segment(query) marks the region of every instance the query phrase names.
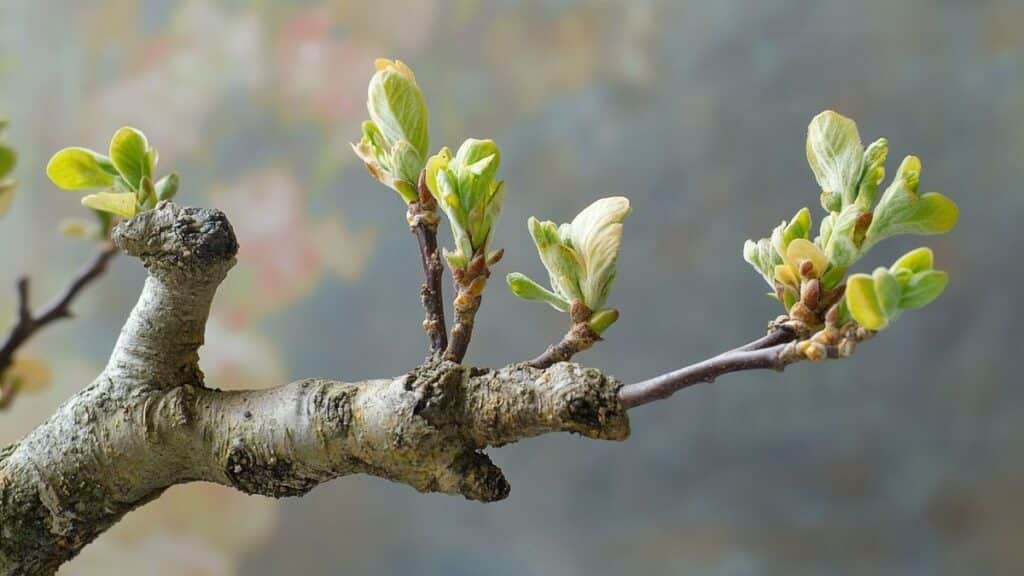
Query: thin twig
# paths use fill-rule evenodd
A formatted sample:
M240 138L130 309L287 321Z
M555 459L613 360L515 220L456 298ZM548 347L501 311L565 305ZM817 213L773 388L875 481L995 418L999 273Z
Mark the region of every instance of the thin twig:
M17 283L18 305L18 320L9 333L0 350L0 377L13 363L15 353L23 345L39 330L52 322L73 316L70 307L77 295L90 283L104 273L110 260L117 254L117 248L110 242L106 242L98 253L76 274L58 297L37 314L31 312L30 289L30 280L26 277L20 278ZM16 391L11 384L0 384L0 410L10 404Z
M768 333L764 336L732 350L733 352L744 351L752 351L759 350L780 344L789 342L795 339L795 335L793 331L785 328L771 328Z
M625 386L620 389L619 396L621 403L628 409L663 399L682 389L701 382L710 382L719 376L732 372L761 369L781 370L795 359L785 358L782 353L789 344L777 344L770 347L752 350L737 349L651 379Z
M783 328L773 329L765 336L742 346L689 366L640 382L624 386L619 390L619 398L624 407L628 409L666 398L678 391L700 382L711 382L723 374L750 370L769 369L781 371L791 364L805 360L814 361L847 357L852 354L857 343L872 337L874 333L850 323L841 329L829 326L803 341L794 331Z
M439 354L446 350L448 344L442 290L442 279L443 269L437 244L437 229L439 221L436 204L425 184L425 173L421 173L419 189L419 199L409 204L407 216L411 230L417 239L425 280L421 287L420 294L425 313L423 327L430 340L432 354Z
M602 340L601 336L587 323L593 312L579 300L573 302L570 312L570 316L572 320L572 327L558 343L548 346L544 352L526 364L537 369L545 369L557 363L571 360L574 355L589 349L597 342Z

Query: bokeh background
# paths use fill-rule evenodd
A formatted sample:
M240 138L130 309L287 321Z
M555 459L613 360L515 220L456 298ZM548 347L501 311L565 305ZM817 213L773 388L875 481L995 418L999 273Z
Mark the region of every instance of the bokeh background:
M375 56L399 57L414 67L431 108L432 144L456 146L465 137L493 137L502 147L509 199L494 243L508 250L497 277L513 270L544 276L524 224L529 214L564 221L599 195L626 194L634 201L612 304L624 313L603 344L579 358L628 380L647 378L755 337L780 310L740 255L743 239L762 236L804 204L817 209L817 190L803 155L805 126L814 113L831 107L857 119L864 139L890 138L890 174L905 153L922 157L924 189L943 191L961 204L961 223L948 238L890 240L861 263L867 270L927 241L953 279L945 295L924 312L909 313L849 361L730 376L634 412L632 439L617 445L564 436L541 437L492 452L513 483L510 500L486 506L360 477L338 480L301 499L277 502L207 485L181 486L128 518L62 570L62 574L509 574L1018 574L1024 572L1024 392L1019 371L1024 202L1020 188L1024 119L1024 3L1016 1L530 1L100 1L4 0L0 5L0 112L13 121L9 141L20 150L19 195L0 229L0 323L13 318L15 276L32 274L39 303L55 292L94 247L58 236L58 221L83 214L76 194L56 190L43 176L46 159L65 144L104 148L113 130L126 123L142 128L161 153L161 168L182 174L181 202L225 209L241 237L241 258L215 302L203 363L212 385L260 388L307 376L358 378L399 374L422 359L426 341L419 329L418 260L398 196L370 180L349 149L364 116L365 88ZM49 360L54 384L0 414L0 444L17 440L98 373L145 277L138 262L123 259L75 305L80 317L36 337L27 351ZM488 290L469 359L494 366L532 356L563 333L565 318L546 307L515 300L497 279Z

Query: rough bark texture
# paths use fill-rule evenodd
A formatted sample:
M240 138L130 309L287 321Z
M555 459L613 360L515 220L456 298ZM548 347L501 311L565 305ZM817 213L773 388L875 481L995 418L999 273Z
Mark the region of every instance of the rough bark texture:
M435 359L397 378L348 383L318 379L299 381L270 390L225 392L207 387L197 363L207 315L217 287L233 264L238 245L226 217L218 211L181 208L167 202L118 226L113 237L124 252L140 258L150 272L139 301L126 323L106 368L92 384L66 402L52 417L17 444L0 450L0 574L48 574L130 511L158 497L168 486L196 480L214 481L250 493L279 497L303 495L322 482L347 474L366 473L407 484L419 490L455 494L483 502L508 496L509 483L481 450L548 432L568 431L594 438L621 440L629 435L628 419L618 396L620 383L598 371L563 362L542 370L521 364L488 371Z

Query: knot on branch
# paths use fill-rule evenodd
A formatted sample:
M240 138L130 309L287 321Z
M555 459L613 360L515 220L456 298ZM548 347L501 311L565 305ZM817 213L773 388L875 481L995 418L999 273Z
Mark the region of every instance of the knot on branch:
M116 244L129 255L139 257L150 272L156 274L188 275L192 277L199 277L219 274L217 281L233 266L238 249L238 243L233 230L226 216L219 210L188 207L180 207L172 202L165 201L160 203L152 210L141 213L121 223L114 229L112 237Z

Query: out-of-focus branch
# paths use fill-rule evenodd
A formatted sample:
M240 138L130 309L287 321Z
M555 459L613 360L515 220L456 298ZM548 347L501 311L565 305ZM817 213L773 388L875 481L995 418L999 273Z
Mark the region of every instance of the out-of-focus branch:
M21 277L17 282L18 305L18 318L0 349L0 377L10 367L18 350L38 331L53 322L72 316L71 305L81 291L106 271L109 261L117 254L118 248L110 241L104 243L99 251L71 280L60 295L50 304L37 313L32 313L30 295L30 281L28 277ZM7 408L17 395L18 390L15 382L0 378L0 409Z
M439 222L437 211L437 204L426 185L425 172L420 175L418 190L418 200L408 204L407 218L412 232L417 240L425 279L420 291L421 301L425 310L425 316L423 327L431 342L431 354L438 355L445 351L448 345L442 290L442 281L443 269L437 244L437 230Z

